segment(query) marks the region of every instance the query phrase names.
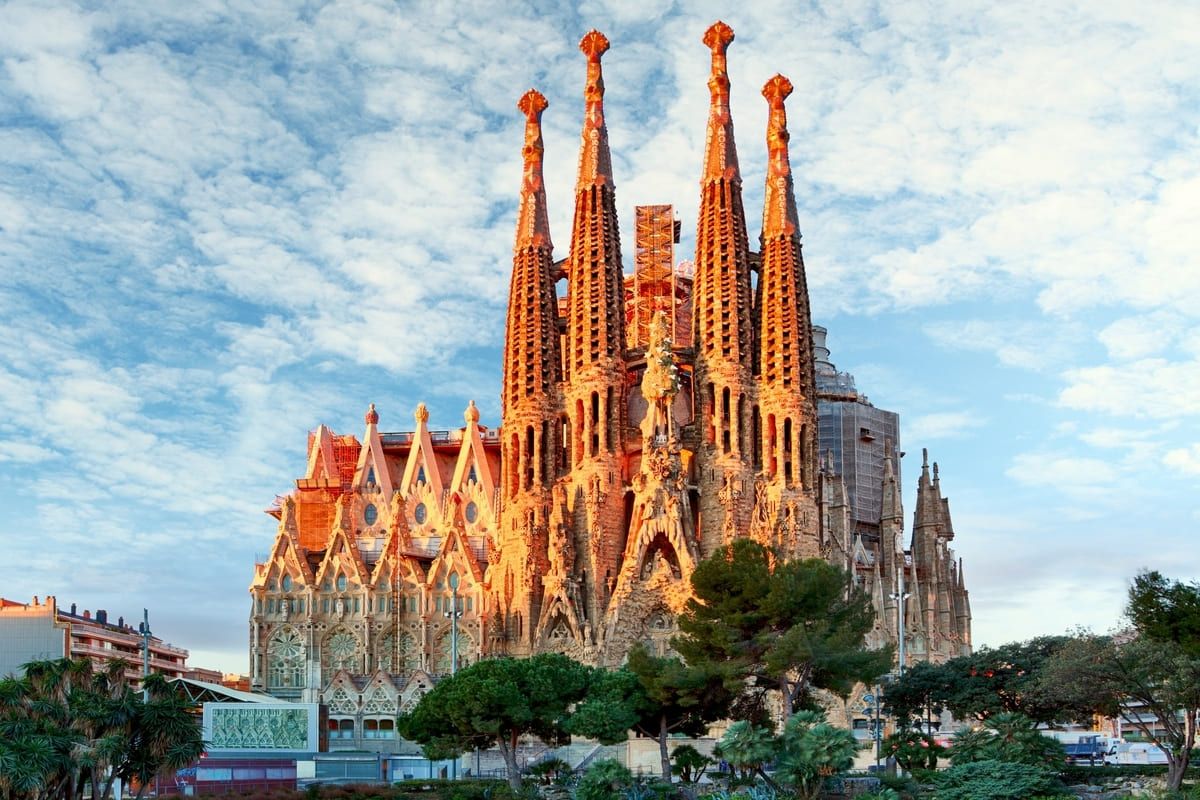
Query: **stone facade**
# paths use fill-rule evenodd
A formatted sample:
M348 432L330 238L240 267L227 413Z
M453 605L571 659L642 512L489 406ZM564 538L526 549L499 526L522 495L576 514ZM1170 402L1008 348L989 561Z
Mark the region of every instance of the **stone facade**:
M401 708L452 666L490 655L559 651L593 664L617 665L636 641L665 653L688 594L694 564L736 537L751 536L790 557L822 556L854 568L886 607L886 581L903 558L894 552L869 556L847 520L842 480L820 464L810 313L789 155L784 102L793 87L780 75L766 82L768 164L760 252L750 251L730 110L726 55L734 32L718 22L703 37L711 55L709 112L694 265L681 306L653 316L631 340L625 327L632 303L622 265L601 63L609 41L593 30L580 44L586 58L585 107L569 256L554 260L542 173L544 96L531 89L517 104L525 119L522 178L505 340L499 429L484 427L472 400L457 431L431 431L423 404L409 433L382 433L372 404L361 440L320 428L310 435L307 471L270 512L280 521L273 549L251 584L250 644L253 685L281 697L327 702L333 722L371 719L364 711L389 699ZM962 575L939 561L949 525L922 528L921 557L912 580L924 592ZM940 626L946 604L934 588L932 611L921 619ZM673 343L679 319L693 320L688 342ZM873 639L887 641L886 624Z

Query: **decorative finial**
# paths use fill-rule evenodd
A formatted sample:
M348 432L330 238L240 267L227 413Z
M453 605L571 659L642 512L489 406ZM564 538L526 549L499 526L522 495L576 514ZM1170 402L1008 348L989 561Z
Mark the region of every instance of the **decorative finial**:
M587 56L589 62L594 62L598 63L603 54L607 52L610 46L610 42L605 35L597 30L591 29L581 40L579 46L580 50Z
M473 398L469 403L464 413L464 419L469 424L479 423L480 415L479 411L475 404Z
M374 403L370 403L368 411L366 412L365 419L366 424L371 425L378 425L379 417Z
M929 465L928 460L928 452L927 448L922 448L922 467L926 469Z
M733 30L723 21L719 20L711 25L706 31L703 38L703 43L711 49L715 53L719 51L723 54L735 37Z
M938 463L934 462L932 466L933 473L933 477L934 481L939 481L939 470Z
M519 249L530 246L543 247L552 250L546 204L542 169L544 149L540 120L542 112L548 107L548 102L542 93L530 88L516 104L526 117L524 144L522 153L524 165L515 246Z
M414 415L415 421L420 425L422 425L428 421L429 417L429 412L426 405L421 401L416 408Z
M762 90L762 94L767 100L772 109L782 109L785 100L793 91L793 86L789 79L781 74L777 74L767 81Z

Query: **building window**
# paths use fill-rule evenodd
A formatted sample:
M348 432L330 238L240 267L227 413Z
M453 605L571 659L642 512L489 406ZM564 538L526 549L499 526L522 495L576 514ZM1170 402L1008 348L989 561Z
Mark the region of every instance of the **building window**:
M292 587L292 578L288 575L284 575L281 581L281 586L283 591L286 592L291 591Z
M336 582L337 589L340 593L346 591L347 585L347 579L345 575L338 575Z
M301 637L295 630L285 629L276 632L269 641L267 649L268 663L268 686L275 688L301 688L303 683L304 647Z
M378 510L374 504L368 504L364 510L364 520L367 525L374 525L378 518ZM368 482L374 483L373 479Z
M468 523L474 523L478 517L478 506L473 500L467 504L465 511L465 518Z
M427 509L424 503L418 503L414 510L414 518L417 524L424 524L427 519Z

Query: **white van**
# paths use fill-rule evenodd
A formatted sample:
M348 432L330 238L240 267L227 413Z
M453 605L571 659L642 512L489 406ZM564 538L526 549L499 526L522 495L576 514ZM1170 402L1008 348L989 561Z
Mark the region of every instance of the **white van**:
M1128 743L1119 743L1115 742L1109 750L1105 758L1105 763L1110 765L1133 764L1166 765L1168 761L1167 752L1153 744L1140 742Z

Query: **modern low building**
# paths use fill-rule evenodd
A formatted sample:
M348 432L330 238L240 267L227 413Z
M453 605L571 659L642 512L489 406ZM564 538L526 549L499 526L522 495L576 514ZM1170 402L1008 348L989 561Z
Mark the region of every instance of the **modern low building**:
M105 610L79 612L73 603L68 611L60 609L54 596L47 596L43 602L36 595L29 604L0 598L0 675L21 674L23 665L31 661L58 658L90 659L97 668L117 659L125 659L130 665L127 675L131 680L140 679L143 667L143 636L135 627L126 623L122 616L112 621ZM150 670L171 677L183 677L190 672L186 664L188 651L149 636Z

